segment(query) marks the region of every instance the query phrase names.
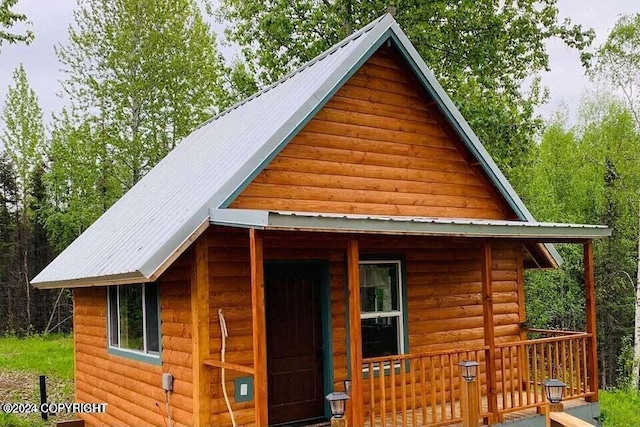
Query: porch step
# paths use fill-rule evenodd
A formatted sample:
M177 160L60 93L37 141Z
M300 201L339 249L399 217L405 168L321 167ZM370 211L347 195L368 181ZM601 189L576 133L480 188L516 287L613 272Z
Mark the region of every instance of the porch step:
M569 414L565 412L550 412L550 419L561 425L567 427L593 427L593 425L576 417Z

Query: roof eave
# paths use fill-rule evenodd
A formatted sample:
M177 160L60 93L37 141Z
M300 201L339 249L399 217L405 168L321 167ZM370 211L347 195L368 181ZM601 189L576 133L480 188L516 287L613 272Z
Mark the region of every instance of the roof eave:
M329 215L306 213L277 212L237 209L211 209L210 214L210 222L214 224L238 227L257 228L267 230L378 234L431 236L478 238L492 238L515 239L542 243L547 242L577 242L611 236L611 230L603 226L561 224L529 223L510 221L487 221L461 220L457 221L437 220L429 221L425 218L394 217L350 216Z
M37 281L37 278L31 281L31 285L38 289L72 288L98 286L118 285L142 283L150 281L150 278L146 277L139 271L134 272L104 276L89 277L73 279L42 281Z

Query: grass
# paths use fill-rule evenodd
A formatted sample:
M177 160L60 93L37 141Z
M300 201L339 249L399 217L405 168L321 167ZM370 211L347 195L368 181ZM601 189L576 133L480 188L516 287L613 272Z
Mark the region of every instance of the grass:
M0 338L0 370L14 370L23 371L50 376L54 376L60 379L73 380L73 342L71 336L57 335L49 335L45 336L34 336L22 338L14 337L8 337Z
M601 419L603 427L621 427L640 426L640 393L632 390L613 390L611 391L603 391L599 394L600 398L601 412Z
M47 379L48 402L64 403L73 402L73 346L71 337L62 335L49 335L45 336L33 336L21 338L9 336L0 338L0 402L25 403L39 403L39 394L38 375L45 375ZM49 418L49 422L42 421L39 414L20 416L0 412L0 427L54 426L55 422L64 419L74 418L74 415L64 415Z

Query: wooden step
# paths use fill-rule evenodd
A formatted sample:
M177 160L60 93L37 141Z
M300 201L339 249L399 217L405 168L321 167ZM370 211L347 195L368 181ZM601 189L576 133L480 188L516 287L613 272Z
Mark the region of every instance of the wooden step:
M583 420L569 414L565 412L550 412L550 419L561 425L567 427L593 427L593 425Z

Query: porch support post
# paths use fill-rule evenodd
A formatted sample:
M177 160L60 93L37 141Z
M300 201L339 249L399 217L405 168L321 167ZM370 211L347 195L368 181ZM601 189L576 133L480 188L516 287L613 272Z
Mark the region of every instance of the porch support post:
M210 390L210 368L204 364L205 360L210 358L210 333L209 320L210 310L208 254L208 235L206 232L195 241L192 257L191 300L192 322L192 341L193 403L193 425L210 426L210 403L211 399Z
M595 283L594 276L593 253L593 240L587 240L583 246L583 260L584 272L585 294L586 322L586 329L589 336L589 344L587 357L589 389L594 395L587 397L586 401L594 402L598 402L598 368L596 330Z
M262 427L268 425L267 366L266 343L265 291L264 280L263 257L263 239L258 234L256 230L252 228L249 232L250 242L250 260L251 282L252 312L252 336L254 371L254 394L255 416L255 426Z
M359 242L356 240L349 240L347 248L348 291L349 344L350 369L352 384L351 409L351 425L355 427L364 425L364 405L363 392L364 388L362 372L362 350L361 327L360 311L359 254Z
M499 419L497 396L496 362L495 357L495 343L492 289L492 266L491 243L487 241L482 245L481 266L482 294L483 312L484 338L485 345L489 348L485 352L486 373L487 381L487 394L488 410L491 414L490 424L497 423Z

